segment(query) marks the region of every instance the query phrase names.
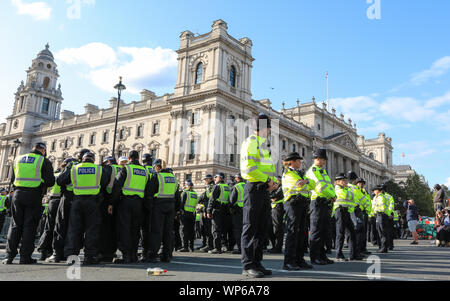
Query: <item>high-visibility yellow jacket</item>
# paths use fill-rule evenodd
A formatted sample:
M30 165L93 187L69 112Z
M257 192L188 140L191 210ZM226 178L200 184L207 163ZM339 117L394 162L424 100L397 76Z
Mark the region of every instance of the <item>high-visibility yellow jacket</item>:
M252 135L243 142L241 149L241 153L240 168L242 177L246 180L252 183L257 182L267 182L270 177L276 183L276 167L270 153L270 149L266 148L266 139L256 135Z

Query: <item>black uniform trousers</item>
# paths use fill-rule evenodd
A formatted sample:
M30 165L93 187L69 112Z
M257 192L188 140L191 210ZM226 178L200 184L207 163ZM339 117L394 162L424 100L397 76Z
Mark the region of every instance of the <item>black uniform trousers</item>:
M148 252L150 244L150 231L151 221L150 223L151 217L151 211L147 208L144 206L142 214L143 214L142 221L142 225L141 230L142 240L143 254L148 254Z
M233 209L232 207L232 213L231 218L232 216L232 222L234 238L236 242L238 249L238 251L241 251L241 241L243 222L243 212L242 208L236 205Z
M203 214L202 212L201 222L204 233L204 236L203 241L205 245L209 247L209 249L213 249L214 247L214 240L212 234L212 223L211 219L208 218L203 216Z
M98 255L99 249L99 239L101 218L100 215L100 205L101 201L98 196L75 196L71 207L68 230L64 252L66 257L73 255L78 256L84 244L84 251L85 256L89 256L93 257ZM84 237L84 243L83 242L83 235Z
M180 217L179 215L175 215L174 219L173 230L173 238L174 236L173 243L173 250L177 250L181 248L182 246L182 241L180 233L181 224Z
M162 254L165 259L171 258L174 245L174 231L175 209L175 201L172 199L156 199L151 213L151 217L149 258L156 258L162 242L163 247Z
M367 240L368 226L369 220L368 215L366 211L363 211L363 219L364 217L363 226L363 231L362 244L361 243L362 250L360 251L364 252L367 251Z
M375 245L380 245L380 241L376 224L376 216L373 216L368 218L368 228L367 233L368 237L368 241Z
M336 235L337 233L336 242L336 249L337 257L343 257L342 251L345 238L346 231L349 235L349 242L350 258L355 258L358 254L356 237L355 228L354 222L352 221L351 214L349 213L347 208L343 207L339 207L335 210L336 228Z
M305 237L306 233L304 230L306 226L306 202L305 198L301 196L297 196L296 198L284 203L284 210L286 213L286 238L284 258L284 264L298 264L304 262L305 242Z
M283 219L284 217L285 211L283 203L280 203L276 205L276 207L271 209L272 223L272 247L277 250L281 252L283 246L284 234L284 223Z
M48 203L48 210L44 230L41 236L37 247L38 251L42 253L44 252L53 253L53 246L52 248L54 229L55 227L56 217L60 201L60 198L51 198Z
M363 213L359 207L357 206L351 216L354 226L356 237L355 244L356 242L356 250L358 254L362 252L363 250L363 242L365 234L364 229L364 224L363 226L364 221L364 217Z
M333 247L333 240L335 240L335 238L333 238L333 234L335 236L336 234L334 230L333 232L333 227L335 230L335 220L334 222L331 216L332 214L332 207L328 206L328 214L329 218L327 220L326 218L326 223L323 227L327 227L326 233L327 233L326 239L324 244L325 246L326 251L331 251Z
M8 233L6 250L7 258L15 258L19 244L21 242L20 253L21 258L30 258L34 251L35 245L34 245L37 227L42 214L42 193L40 189L35 189L29 190L17 188L16 189L13 194L11 209L11 221Z
M138 196L121 196L121 197L117 205L117 218L118 249L122 252L123 256L129 257L137 255L140 236L140 231L142 223L143 199Z
M265 187L262 183L249 183L245 185L244 194L243 221L243 228L241 240L242 262L244 270L253 269L257 269L261 267L261 262L263 258L263 250L264 244L268 230L268 222L271 217L271 210L269 194Z
M3 229L7 214L6 210L4 210L0 212L0 235L4 234L3 233Z
M70 213L73 200L73 193L68 192L63 195L60 201L57 212L56 216L54 232L53 237L53 247L55 255L63 257L64 255L64 250L68 229Z
M100 214L101 218L99 240L99 252L102 258L108 258L112 259L117 250L118 239L117 230L117 222L119 218L119 208L114 208L111 216L107 211L109 204L108 200L103 200L100 206Z
M389 218L386 214L382 213L377 213L376 216L376 223L378 234L380 240L380 244L379 245L381 250L386 251L387 251L388 247L388 235L389 228L388 230L389 224Z
M234 247L235 243L236 245L233 229L232 218L228 205L225 209L224 222L224 229L222 239L222 245L226 247L228 251L232 251Z
M331 217L329 213L329 201L323 198L317 198L316 200L312 200L310 206L310 236L309 240L310 244L310 256L311 260L318 259L327 259L325 248L325 244L330 234L329 234L331 226Z
M224 235L226 235L225 231L227 226L226 223L227 213L224 205L218 205L224 208L213 209L212 212L212 226L213 244L215 249L220 250L222 249L222 240Z
M387 243L387 247L390 248L394 248L394 222L393 217L389 217L391 218L388 218L388 231L387 236L388 234Z
M190 212L184 211L181 216L180 232L183 248L190 249L194 250L193 249L195 237L195 212Z

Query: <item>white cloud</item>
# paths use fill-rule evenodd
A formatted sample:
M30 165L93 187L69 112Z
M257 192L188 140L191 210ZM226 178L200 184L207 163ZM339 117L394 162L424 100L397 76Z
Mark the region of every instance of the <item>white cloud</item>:
M17 9L17 13L20 15L28 15L32 17L36 20L49 20L51 16L52 8L45 2L39 2L25 3L24 4L22 0L11 0L11 2Z
M86 65L89 69L85 76L89 80L96 86L105 91L114 92L113 86L117 83L119 76L123 76L127 91L137 94L145 88L150 89L157 87L165 87L175 85L177 65L177 53L170 49L164 49L160 47L154 48L120 47L116 50L105 44L101 43L91 43L78 48L63 49L55 54L56 59L67 64L82 65Z
M81 17L81 13L82 5L91 5L91 6L95 5L96 1L94 0L66 0L66 2L70 5L67 10L67 18L70 19L80 19Z
M426 108L434 108L439 107L448 103L449 105L450 103L450 91L448 91L445 95L433 98L427 101L425 105Z
M448 177L445 184L444 185L448 187L450 187L450 177Z
M336 108L338 112L342 112L345 116L350 118L357 123L371 120L375 119L374 110L378 104L372 97L366 96L356 96L358 97L338 98L330 99L330 105L335 108Z
M380 112L384 115L395 117L397 119L402 119L407 121L414 122L425 120L433 116L434 112L430 109L426 109L420 102L410 97L390 97L380 104Z
M431 78L436 78L446 73L450 70L450 56L446 56L444 57L439 59L435 61L429 69L421 71L421 72L414 73L411 77L411 82L414 84L418 85L426 81Z

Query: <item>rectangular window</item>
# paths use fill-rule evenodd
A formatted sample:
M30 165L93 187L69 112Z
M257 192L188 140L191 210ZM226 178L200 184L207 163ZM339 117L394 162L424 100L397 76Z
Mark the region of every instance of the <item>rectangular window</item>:
M191 121L191 125L194 125L198 124L198 117L199 113L197 112L193 112L192 114Z
M107 131L103 133L103 141L105 144L108 140L108 136L109 136Z
M306 154L306 150L303 146L302 151L302 157L304 158Z
M153 132L152 130L153 135L155 135L159 133L159 122L157 122L153 124Z
M155 160L157 159L156 155L157 157L157 151L158 150L154 149L152 150L151 151L151 155L154 161Z
M19 111L22 111L24 103L24 97L21 97L20 100L20 107Z
M95 143L95 134L91 134L90 141L90 145L94 145Z
M43 113L48 114L49 110L50 100L47 98L43 98L42 104L42 108L41 113Z
M77 146L79 147L83 146L82 145L83 136L79 136L78 138L78 142Z
M185 177L185 181L192 181L192 174L186 174Z
M234 163L235 162L235 158L234 154L230 154L230 163Z
M138 126L137 131L137 137L143 137L143 126Z
M196 172L196 181L200 181L202 178L202 172Z
M56 147L56 142L55 139L52 143L51 148L52 151L55 151Z
M190 147L189 160L191 160L195 159L196 143L195 141L191 141L190 143Z

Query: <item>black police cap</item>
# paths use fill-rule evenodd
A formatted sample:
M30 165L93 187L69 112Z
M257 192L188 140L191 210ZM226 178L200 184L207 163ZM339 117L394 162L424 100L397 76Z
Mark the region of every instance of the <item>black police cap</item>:
M345 173L340 173L336 175L335 180L340 180L347 179L347 177Z
M290 153L285 157L284 161L294 161L298 159L302 160L303 158L298 154L300 153L295 152L291 152L293 153Z
M135 151L137 150L134 150L130 151L128 158L129 157L130 159L137 160L139 159L139 152Z
M223 180L225 177L224 173L220 172L221 173L218 173L214 176L217 177L221 177Z
M43 149L47 149L46 144L42 142L39 142L35 144L34 147L37 148Z
M214 177L210 174L207 174L203 180L210 179L212 180L213 178Z
M373 191L378 190L380 191L383 190L383 186L382 185L378 185L374 187L373 190Z
M148 154L143 154L142 159L143 163L150 163L150 164L152 163L152 159L153 159L151 155L152 154L150 154L146 153Z
M358 183L362 183L366 184L366 181L362 178L358 178L357 183L358 185Z
M350 181L354 181L354 180L358 179L358 178L357 174L353 171L349 171L347 176Z
M328 159L327 154L327 153L326 149L318 149L313 153L313 157L314 159L318 158L327 160Z
M63 162L64 164L68 164L72 162L76 162L78 161L74 158L66 158Z
M88 149L82 149L79 154L78 157L78 161L82 161L82 159L84 155L85 154L91 151Z
M237 174L236 175L235 173L234 178L238 178L242 179L242 177L240 173Z
M157 159L153 162L153 166L162 166L162 160L161 159Z
M89 162L94 163L95 161L95 156L93 153L89 152L88 152L83 155L82 160L84 162Z

